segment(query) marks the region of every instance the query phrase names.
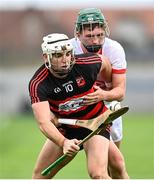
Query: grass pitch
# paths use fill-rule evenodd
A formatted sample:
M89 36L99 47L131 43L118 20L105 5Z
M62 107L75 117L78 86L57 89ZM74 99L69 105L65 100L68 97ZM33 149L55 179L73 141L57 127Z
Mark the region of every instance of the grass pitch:
M33 117L31 116L15 116L13 117L6 117L0 118L0 179L26 179L31 178L32 171L38 154L46 138L41 134ZM154 118L154 114L133 114L127 113L123 118L123 130L124 136L122 144L121 149L124 155L128 172L131 179L154 179ZM60 171L55 177L55 179L84 179L89 178L86 168L86 161L84 152L83 151L77 154L75 159Z

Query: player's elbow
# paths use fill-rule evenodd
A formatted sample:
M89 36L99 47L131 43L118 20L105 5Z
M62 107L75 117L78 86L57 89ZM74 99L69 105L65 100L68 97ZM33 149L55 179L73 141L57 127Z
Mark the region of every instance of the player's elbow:
M124 97L121 97L117 100L120 102L124 100Z
M40 131L44 133L45 127L45 123L43 122L39 122L39 127Z
M47 122L42 122L44 121L40 122L39 123L39 128L42 133L46 135L46 133L48 130L48 128L52 122L50 122L50 124Z
M123 101L125 97L125 93L124 92L120 92L116 100L121 101Z

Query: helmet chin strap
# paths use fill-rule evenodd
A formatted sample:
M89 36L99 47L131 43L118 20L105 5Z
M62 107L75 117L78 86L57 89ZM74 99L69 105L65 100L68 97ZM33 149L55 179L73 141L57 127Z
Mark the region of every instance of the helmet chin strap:
M48 62L45 62L45 65L47 69L50 69L51 65L50 58L52 57L48 54L47 53L47 58Z
M83 44L84 48L85 47L87 51L92 53L96 53L101 49L102 45L87 45L87 46Z

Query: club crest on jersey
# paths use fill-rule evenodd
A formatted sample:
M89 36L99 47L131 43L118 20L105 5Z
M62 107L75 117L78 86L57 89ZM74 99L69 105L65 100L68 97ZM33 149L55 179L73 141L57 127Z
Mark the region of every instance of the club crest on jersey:
M81 76L79 77L77 77L76 80L78 87L81 87L85 85L86 83L83 77Z

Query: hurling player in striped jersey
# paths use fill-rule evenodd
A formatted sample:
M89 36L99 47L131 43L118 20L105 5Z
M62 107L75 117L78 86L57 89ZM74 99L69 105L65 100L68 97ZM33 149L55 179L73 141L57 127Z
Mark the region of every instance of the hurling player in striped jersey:
M103 80L102 77L98 75L95 88L95 92L90 94L85 97L86 101L85 105L93 104L93 99L97 99L98 102L102 100L105 101L107 106L112 110L116 110L116 107L120 107L120 101L122 101L125 95L126 83L126 62L125 53L123 48L118 42L113 40L109 38L109 28L105 18L100 9L94 8L87 8L81 10L78 15L76 22L75 31L75 38L71 39L71 42L73 46L75 54L80 54L89 52L93 53L102 54L108 58L112 66L112 82L108 83ZM121 152L115 146L112 142L113 141L119 149L122 138L122 117L118 117L113 123L111 130L111 137L112 141L110 142L109 155L109 160L110 172L113 178L128 179L128 175L125 166L124 158Z
M83 106L84 98L87 94L94 92L94 84L99 73L106 82L111 82L112 70L111 65L107 58L102 55L98 55L94 53L82 54L74 57L73 47L68 38L65 34L52 33L43 38L42 48L44 64L41 67L37 69L29 83L29 91L33 112L40 129L47 139L40 153L33 172L33 179L50 179L63 167L70 161L72 160L74 156L80 149L78 143L90 133L90 130L78 126L66 125L58 125L58 118L77 119L84 119L88 120L96 117L108 110L103 101L97 102L97 99L93 99L94 104ZM82 148L83 148L86 154L88 171L89 175L92 179L110 179L107 168L108 160L108 151L110 139L110 127L107 127L104 131L97 135L95 135L84 143ZM41 175L41 172L62 155L63 153L68 155L66 159L46 176Z

